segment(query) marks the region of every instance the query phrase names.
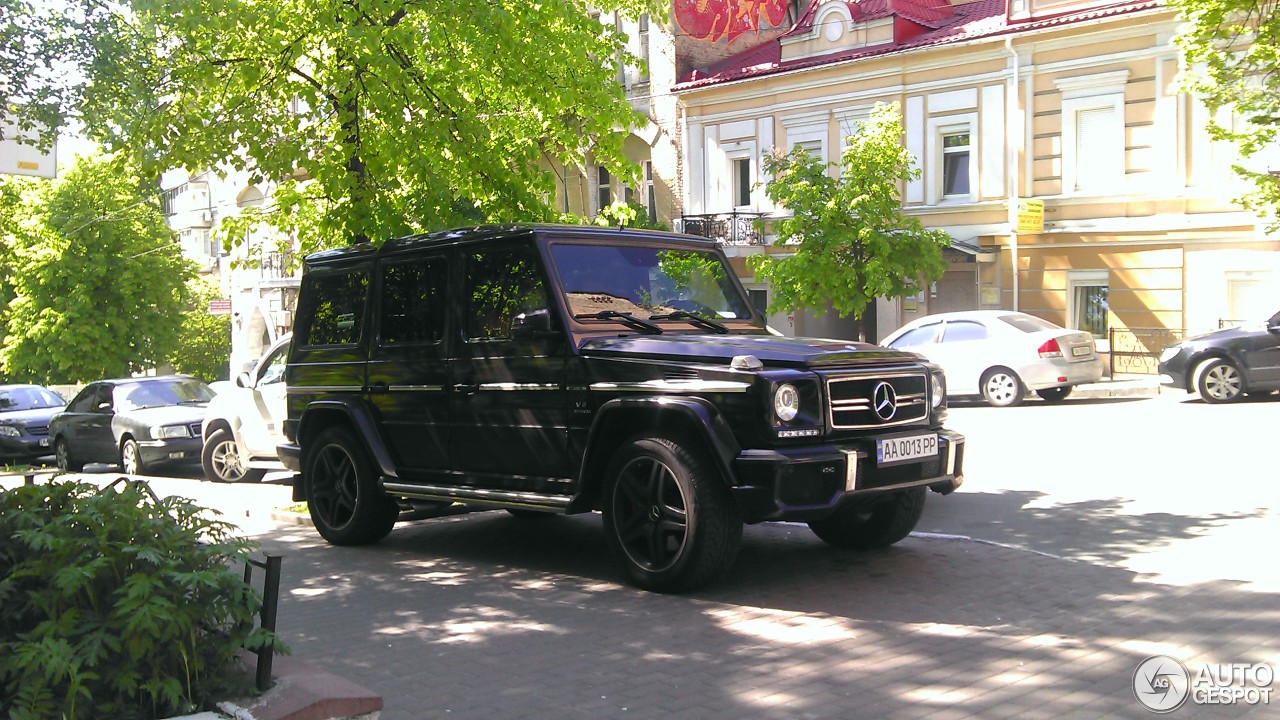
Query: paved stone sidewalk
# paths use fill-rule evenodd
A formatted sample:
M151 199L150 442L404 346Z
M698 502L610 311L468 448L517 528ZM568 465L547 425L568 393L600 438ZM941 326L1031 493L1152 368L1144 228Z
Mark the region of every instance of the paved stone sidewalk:
M382 694L385 720L417 718L1150 718L1132 695L1133 672L1146 657L1165 653L1187 663L1263 662L1280 669L1280 597L1224 582L1179 587L1153 583L1130 571L1047 556L1011 547L932 536L914 536L884 553L846 554L830 550L802 526L766 525L747 528L742 552L728 580L702 593L682 597L644 593L622 583L607 553L597 516L524 520L495 512L401 525L382 544L362 549L325 546L309 526L281 526L258 536L266 548L285 554L280 630L296 655ZM1280 696L1269 706L1184 706L1174 717L1275 717Z

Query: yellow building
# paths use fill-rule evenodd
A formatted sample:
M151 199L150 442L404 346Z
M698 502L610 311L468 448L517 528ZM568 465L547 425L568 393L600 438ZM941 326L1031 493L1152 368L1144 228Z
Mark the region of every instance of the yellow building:
M879 300L876 318L879 338L920 314L959 309L1014 308L1093 333L1100 340L1155 351L1171 338L1280 310L1280 239L1266 236L1262 222L1232 202L1242 187L1229 168L1239 157L1204 133L1207 112L1195 99L1178 91L1179 53L1171 41L1177 27L1175 12L1156 1L1098 2L1079 0L815 0L781 33L764 33L761 43L693 70L673 86L683 112L681 211L684 229L696 233L715 224L722 236L732 214L748 218L786 213L770 204L761 186L763 154L799 145L834 163L845 140L878 101L897 103L903 114L906 146L918 160L923 176L902 188L906 211L953 237L950 270L933 288L915 298ZM771 319L784 332L850 337L852 324L829 315ZM745 255L768 251L769 236L722 237L745 275ZM1043 230L1015 232L1019 203L1043 208ZM759 294L768 291L743 277Z

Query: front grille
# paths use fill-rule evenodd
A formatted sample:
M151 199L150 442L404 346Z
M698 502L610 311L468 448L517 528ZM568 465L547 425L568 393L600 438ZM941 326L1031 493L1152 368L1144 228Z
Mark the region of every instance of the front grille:
M48 434L48 426L31 426L29 425L25 427L28 434L34 436L44 436Z
M832 429L867 429L899 426L918 422L927 418L929 408L928 393L929 382L927 374L922 368L902 371L875 372L827 376L827 390L830 401L829 418ZM873 400L877 387L883 382L892 387L897 400L895 412L886 420L878 416L873 406Z

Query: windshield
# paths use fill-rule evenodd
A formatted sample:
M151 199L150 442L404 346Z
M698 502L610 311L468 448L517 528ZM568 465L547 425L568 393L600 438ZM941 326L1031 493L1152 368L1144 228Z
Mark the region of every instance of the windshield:
M152 407L189 404L203 404L209 402L216 394L208 385L199 380L187 378L178 378L121 384L114 389L115 404L118 411L126 411Z
M55 393L44 388L34 387L23 387L0 390L0 412L6 412L65 406L65 400Z
M691 312L709 319L751 319L751 310L719 256L715 252L625 245L621 246L582 245L558 243L551 246L550 251L570 313L575 316L612 312L628 313L646 319L679 311Z

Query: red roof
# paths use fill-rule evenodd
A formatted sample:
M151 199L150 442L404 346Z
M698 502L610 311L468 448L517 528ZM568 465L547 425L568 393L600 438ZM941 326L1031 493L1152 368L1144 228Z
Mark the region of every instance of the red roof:
M845 2L856 21L892 16L898 16L932 29L904 41L835 51L825 55L781 61L781 42L776 38L713 64L702 70L695 70L673 88L678 91L707 87L723 83L891 54L928 46L951 44L986 37L1029 32L1035 30L1163 8L1163 0L1124 0L1115 4L1046 18L1009 22L1006 13L1006 0L983 0L952 7L944 0L863 0ZM778 37L787 37L806 33L812 28L817 8L825 0L814 0L792 30Z

